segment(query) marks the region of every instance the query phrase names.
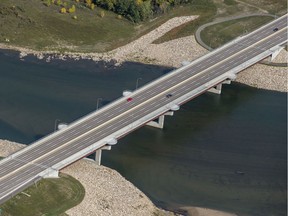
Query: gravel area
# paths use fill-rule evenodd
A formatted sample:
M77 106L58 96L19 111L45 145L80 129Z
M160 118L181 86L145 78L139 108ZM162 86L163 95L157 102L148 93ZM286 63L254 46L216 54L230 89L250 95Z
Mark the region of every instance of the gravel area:
M182 66L182 62L189 61L196 59L201 56L209 52L202 47L198 45L196 41L194 36L189 36L181 38L158 44L149 44L139 51L132 54L129 59L131 61L138 61L146 63L161 65L176 67L177 68Z
M238 82L249 85L250 86L262 89L275 90L275 91L286 92L288 91L287 86L287 68L283 67L275 67L258 64L257 64L253 66L240 73L237 77L236 82Z
M283 92L288 92L288 88L287 84L288 78L288 72L287 67L279 67L271 66L260 64L256 64L249 68L238 74L236 81L245 84L258 88L278 91ZM288 61L288 53L284 48L279 54L273 61L273 62L278 63L287 63Z
M205 208L193 207L183 207L180 209L186 210L189 216L238 216L235 214L226 212L215 210Z
M141 216L156 215L175 215L172 213L157 209L151 201L138 189L123 177L116 171L103 166L98 166L93 161L81 160L61 171L72 176L80 181L86 190L84 200L77 206L65 212L72 216L84 215L95 216L93 215L109 216L114 215L125 216L130 215L132 216L137 215Z
M23 144L19 144L15 142L13 142L6 140L0 140L0 157L6 157L11 154L25 147L27 146Z

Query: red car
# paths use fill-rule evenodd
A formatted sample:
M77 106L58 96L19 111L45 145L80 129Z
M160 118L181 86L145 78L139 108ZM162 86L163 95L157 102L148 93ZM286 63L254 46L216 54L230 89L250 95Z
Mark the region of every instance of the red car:
M127 102L129 102L133 100L130 96L128 99L127 97Z

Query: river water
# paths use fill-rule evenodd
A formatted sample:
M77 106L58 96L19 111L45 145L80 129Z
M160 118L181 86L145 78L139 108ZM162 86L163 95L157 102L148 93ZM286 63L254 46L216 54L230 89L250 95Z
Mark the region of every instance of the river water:
M217 95L206 93L184 105L172 116L165 117L165 126L163 130L145 126L122 138L112 150L103 152L102 164L118 171L151 198L157 206L178 211L182 206L199 206L239 213L239 215L286 215L287 187L287 94L264 90L260 90L243 85L233 83L224 87L221 95ZM53 60L49 63L29 56L20 61L16 52L2 51L0 55L0 138L28 144L54 131L55 122L70 122L94 110L98 99L100 107L121 96L123 89L135 89L137 78L140 86L170 71L170 68L132 63L127 63L115 68L113 64L95 63L91 61Z

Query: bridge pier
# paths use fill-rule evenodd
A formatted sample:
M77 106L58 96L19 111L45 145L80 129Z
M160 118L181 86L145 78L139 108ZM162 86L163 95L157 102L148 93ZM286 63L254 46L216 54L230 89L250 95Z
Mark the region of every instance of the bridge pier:
M146 124L146 125L151 126L157 128L163 129L164 125L165 114L166 115L173 116L174 112L172 111L170 111L166 113L151 121L147 123Z
M102 151L103 150L111 150L111 145L106 145L101 148L96 150L95 152L95 156L94 161L95 161L97 165L101 165Z
M219 84L209 89L208 92L217 94L221 94L222 87L222 83Z
M230 78L225 80L221 83L209 89L208 92L217 94L221 94L222 88L222 84L231 84L231 80L235 80L236 79L236 75L235 74L230 76L232 77Z

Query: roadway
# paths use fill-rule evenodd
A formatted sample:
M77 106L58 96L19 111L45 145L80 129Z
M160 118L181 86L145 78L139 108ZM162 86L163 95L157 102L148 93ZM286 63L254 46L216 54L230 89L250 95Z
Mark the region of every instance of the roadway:
M118 133L117 139L134 130L148 121L162 114L170 109L173 104L179 105L206 91L207 89L200 90L196 95L184 99L183 97L196 89L200 88L222 76L240 66L244 69L250 65L247 62L262 53L280 44L287 42L287 15L286 15L265 26L216 50L206 55L186 66L172 72L144 86L131 94L133 101L127 102L127 97L123 97L108 105L86 116L81 119L70 124L67 128L52 134L32 144L23 150L7 158L0 162L0 203L6 200L17 189L21 190L37 179L41 178L41 173L73 155L74 155L98 142L99 144L98 148L106 144L104 139ZM151 116L151 112L156 114L148 120L144 116ZM139 124L134 124L140 119L146 119ZM74 161L79 159L86 155L76 156ZM172 97L167 99L166 94L172 94ZM279 31L272 31L277 27ZM229 77L224 77L222 81ZM91 148L91 152L96 150ZM122 128L126 128L124 132Z

